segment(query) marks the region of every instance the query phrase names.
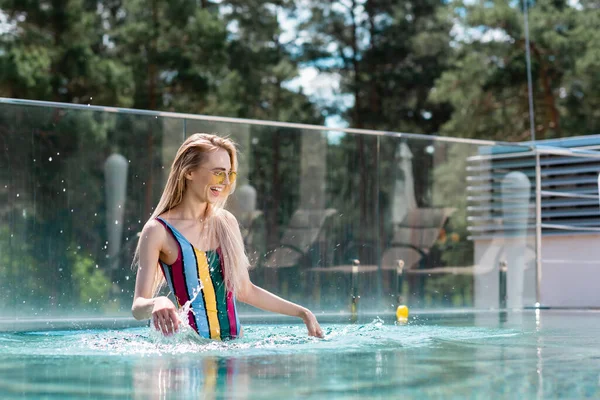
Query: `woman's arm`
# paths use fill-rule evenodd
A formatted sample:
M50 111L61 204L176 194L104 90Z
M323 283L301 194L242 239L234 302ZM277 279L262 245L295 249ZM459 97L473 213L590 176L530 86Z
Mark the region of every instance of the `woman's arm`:
M243 302L266 311L302 318L308 311L307 309L296 304L281 298L251 283L250 283L243 296L238 296L238 299Z
M255 285L248 279L245 283L244 287L238 292L236 297L243 302L266 311L302 318L307 327L309 336L314 336L322 338L323 334L321 329L314 314L308 309L281 298Z
M179 320L173 303L166 297L161 297L153 298L153 286L160 254L162 247L165 233L164 229L159 222L154 220L149 222L145 225L140 237L139 263L137 272L133 304L132 305L132 313L135 319L139 320L148 319L152 317L155 328L162 331L166 336L178 330Z
M247 269L243 269L241 280L242 282L241 287L236 289L236 298L243 302L263 310L302 318L307 327L309 336L323 337L323 334L315 316L310 310L281 298L255 285L250 281L249 274ZM226 212L225 217L234 230L234 234L238 235L238 240L243 243L240 229L236 218L230 212Z

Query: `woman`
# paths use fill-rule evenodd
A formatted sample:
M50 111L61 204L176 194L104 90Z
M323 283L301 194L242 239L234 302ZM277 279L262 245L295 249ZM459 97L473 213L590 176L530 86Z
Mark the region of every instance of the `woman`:
M321 329L313 313L307 309L278 297L252 283L249 278L248 269L249 265L238 223L234 216L223 208L228 196L234 191L237 166L237 156L235 146L231 140L208 134L194 134L185 141L177 152L164 190L156 210L143 228L134 259L137 271L134 299L132 307L133 316L139 320L152 318L154 327L166 336L177 332L180 324L175 304L165 296L155 297L162 283L166 280L180 307L187 311L188 324L201 336L212 339L232 339L242 335L235 304L236 299L264 310L302 318L310 336L324 337Z

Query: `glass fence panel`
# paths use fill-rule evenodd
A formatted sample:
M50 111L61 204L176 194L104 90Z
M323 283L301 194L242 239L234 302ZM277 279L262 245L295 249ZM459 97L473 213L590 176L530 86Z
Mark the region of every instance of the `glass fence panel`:
M0 193L4 201L0 239L2 316L7 318L109 315L129 316L135 278L131 263L142 227L151 216L163 190L176 152L185 138L200 131L231 137L239 146L238 186L227 206L239 222L250 263L253 282L278 295L319 312L351 314L392 312L400 303L415 308L465 307L483 308L530 305L535 301L535 157L528 147L410 135L353 133L306 126L283 126L233 120L225 122L142 113L4 104L0 113L3 145ZM240 303L242 313L261 312Z
M4 105L0 109L1 136L4 147L1 170L3 205L0 242L2 315L29 317L58 316L86 316L102 314L129 314L136 273L130 269L131 259L140 230L155 205L164 181L163 160L170 150L162 144L165 137L183 136L183 121L151 116L70 109L66 108L13 105Z

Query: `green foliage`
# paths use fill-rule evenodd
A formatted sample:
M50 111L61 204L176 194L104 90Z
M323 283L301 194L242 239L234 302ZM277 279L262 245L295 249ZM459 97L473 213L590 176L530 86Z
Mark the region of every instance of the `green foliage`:
M33 249L30 244L23 240L23 226L16 226L2 225L0 228L0 272L1 292L0 299L2 303L0 310L3 310L3 314L8 315L15 312L13 308L17 302L22 304L24 300L28 306L32 305L30 300L49 294L46 289L39 284L39 277L36 273L36 264L33 255ZM8 285L7 282L18 282L18 285Z
M97 11L96 4L83 0L39 1L41 2L1 0L0 8L7 16L9 21L13 26L9 31L0 36L0 67L0 89L3 96L81 103L96 102L118 106L131 106L130 97L132 93L132 71L116 59L104 41L104 32L101 15Z
M101 310L107 307L103 306L109 303L110 299L109 296L112 284L108 276L104 271L99 269L98 265L91 257L83 255L79 252L75 251L68 255L69 261L72 266L71 278L74 284L74 293L80 302L79 307L94 308Z
M521 141L530 139L523 13L515 4L502 1L456 4L449 9L462 28L460 37L455 37L455 49L449 68L443 72L430 96L432 102L451 104L454 111L441 130L445 135L513 141ZM531 8L529 19L536 139L540 139L596 133L600 122L596 111L598 102L597 78L598 52L597 30L591 27L600 25L600 11L592 5L582 2L578 10L561 1L541 0Z

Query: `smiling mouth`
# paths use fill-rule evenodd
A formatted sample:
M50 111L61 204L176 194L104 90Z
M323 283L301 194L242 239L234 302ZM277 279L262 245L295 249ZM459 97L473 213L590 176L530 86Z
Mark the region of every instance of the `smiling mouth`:
M211 193L215 196L218 197L222 191L224 189L221 187L217 187L213 186L209 188Z

